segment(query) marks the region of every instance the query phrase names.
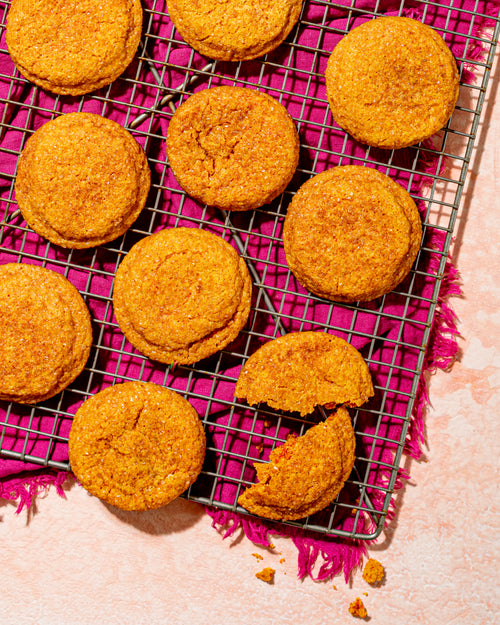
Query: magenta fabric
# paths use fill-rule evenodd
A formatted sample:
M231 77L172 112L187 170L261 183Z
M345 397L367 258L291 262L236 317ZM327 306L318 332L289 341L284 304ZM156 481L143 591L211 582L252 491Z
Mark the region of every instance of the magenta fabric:
M310 80L308 73L312 65L319 76L324 73L327 54L315 59L312 47L331 51L342 35L338 31L358 25L376 10L381 14L397 15L402 3L390 0L358 0L326 6L305 0L302 26L298 31L294 50L296 73L284 73L282 67L260 76L260 61L243 63L239 76L250 86L260 84L282 101L294 118L302 120L300 131L303 146L316 146L321 140L323 148L310 162L307 149L302 157L302 166L317 173L336 164L357 164L363 160L367 149L346 137L326 116L325 108L313 103L326 100L324 80ZM399 297L388 296L384 304L384 317L379 321L377 303L369 304L355 311L340 307L335 308L335 325L347 331L338 333L362 351L369 341L363 336L374 333L385 338L372 356L371 371L379 386L386 388L385 408L389 415L405 415L412 381L408 375L394 373L394 365L414 367L430 307L425 301L404 311ZM215 526L228 538L240 527L251 540L267 546L273 534L290 536L298 550L298 575L325 580L343 571L346 579L366 554L366 542L323 538L317 534L219 510L207 509ZM421 19L435 28L453 31L444 37L462 67L462 81L474 80L465 60L481 56L481 46L469 35L482 33L489 20L472 16L468 11L490 15L498 14L498 1L445 0L438 6L416 1L406 2L401 14ZM209 409L214 416L210 433L215 447L236 454L225 458L224 473L229 479L216 485L216 494L219 501L233 502L242 468L237 456L249 452L257 458L259 423L250 435L227 435L227 426L247 432L252 418L244 409L240 414L228 413L223 402L233 398L234 383L219 381L216 398ZM61 442L50 442L49 437L19 438L11 428L6 427L1 447L44 458L49 453L52 460L66 462L68 455L66 442L72 420L39 415L29 407L18 406L8 417L9 423L50 433L56 432ZM425 364L426 373L449 366L457 350L455 320L447 298L459 292L457 271L448 262ZM40 469L39 465L3 458L0 462L0 496L19 501L19 509L29 504L38 491L54 483L60 492L66 473ZM0 120L5 108L5 98L22 97L28 105L15 111L11 124L35 130L52 117L57 98L42 91L23 93L23 82L11 80L13 69L8 55L0 55ZM157 34L153 58L169 60L169 70L161 74L165 87L177 88L185 78L183 70L194 52L184 46L176 48L170 41L172 29L163 0L145 0L144 5L156 13L145 12L146 31ZM101 98L85 97L83 110L100 113L126 126L132 111L129 103L132 97L135 115L157 104L165 91L118 81L112 90L113 104L103 106ZM264 260L255 264L267 288L292 289L304 295L305 291L288 276L282 248L275 248L272 260L266 257L268 250L261 246L266 236L278 237L273 220L258 222L259 237L241 234L251 257ZM442 159L424 154L414 163L414 150L399 150L383 170L418 197L427 173L437 173L444 165ZM374 443L374 429L369 412L360 411L357 424L358 442L375 461L370 467L370 484L385 484L388 476L379 463L391 464L395 445ZM34 234L20 235L13 231L6 235L0 248L0 264L15 259L9 250L23 249L36 264L41 256L61 272L58 260L65 260L66 252L49 247ZM423 252L417 261L421 276L413 287L417 296L431 299L444 238L442 232L427 227ZM0 179L0 201L13 206L9 177L14 177L21 133L8 132L2 141L3 175ZM428 401L425 375L421 378L405 452L418 459L423 441L425 407ZM165 141L146 146L152 168L167 188L163 195L166 206L179 201L178 185L165 164ZM133 350L127 346L129 356L118 359L110 350L107 370L163 383L165 373L135 360ZM319 304L304 311L305 297L278 299L275 303L281 312L306 320L312 328L324 322L330 306ZM91 293L109 294L110 275L116 268L110 260L92 279ZM210 395L212 380L202 375L192 388L196 395L192 403L202 416L208 410L206 401L196 398ZM180 220L157 225L188 225L205 214L197 203L186 198ZM402 420L388 417L379 424L377 435L398 441ZM102 334L102 345L119 351L125 346L121 333L107 328ZM80 291L89 291L89 275L75 267L67 275ZM112 312L97 299L90 304L93 316L105 323L112 320ZM150 83L143 65L133 63L126 76ZM79 110L79 100L68 98L57 104L57 112ZM170 387L184 392L186 380L169 372L167 380ZM64 408L73 414L81 402L81 396L69 394L70 404ZM170 115L161 112L155 117L164 136ZM220 73L210 80L210 86L232 83ZM268 57L280 64L286 48L280 47ZM275 332L271 324L258 329L267 341ZM195 53L192 64L201 69L208 61ZM229 379L237 377L239 362L226 370ZM381 505L381 492L375 488L370 494L376 505ZM268 260L276 261L277 270L273 273L265 271ZM343 529L352 530L353 519L340 520ZM233 215L234 224L244 223L245 216ZM286 331L302 329L300 324L291 322ZM321 136L327 119L331 129L326 137ZM245 479L253 480L251 468L245 468ZM327 151L342 153L341 163ZM303 111L304 94L312 105ZM136 139L145 145L145 136L139 132ZM406 476L401 471L396 488ZM420 172L417 176L399 168ZM214 210L208 217L218 220ZM0 403L0 414L5 412L4 404ZM425 205L419 205L425 219ZM313 26L326 23L327 29ZM349 7L356 7L355 18ZM351 337L347 329L356 328ZM52 404L57 412L57 397ZM4 35L0 47L5 50ZM396 346L403 341L405 349Z

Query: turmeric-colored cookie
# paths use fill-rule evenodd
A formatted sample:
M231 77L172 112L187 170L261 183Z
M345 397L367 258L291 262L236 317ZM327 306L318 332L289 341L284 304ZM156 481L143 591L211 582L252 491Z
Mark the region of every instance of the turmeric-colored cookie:
M28 404L40 402L53 396L68 386L82 371L88 359L92 340L92 332L89 312L79 292L66 278L58 273L35 265L9 263L0 266L0 399Z
M276 520L293 520L303 518L325 508L335 499L351 472L354 462L355 438L349 414L345 408L341 407L324 421L310 428L303 436L289 438L284 444L271 451L269 463L254 463L259 482L246 489L239 497L237 502L247 510L257 515Z
M251 405L261 402L280 410L297 411L304 415L312 413L316 405L334 406L340 404L359 406L366 402L374 393L368 366L359 352L343 339L324 332L309 331L286 334L263 345L251 355L241 370L235 389L235 396L240 399L245 399Z
M419 250L422 233L421 219L416 205L406 190L387 176L371 168L359 166L343 166L327 170L309 179L297 192L288 208L283 231L283 239L286 259L290 269L300 283L314 294L333 301L350 302L372 300L393 290L408 274Z
M271 96L248 88L223 86L203 90L194 94L179 107L170 122L167 133L167 152L170 166L181 187L190 195L202 203L228 210L247 210L256 208L270 202L285 190L298 165L299 149L299 140L296 128L286 109Z
M118 324L129 341L141 352L150 358L165 363L191 364L217 352L234 340L245 324L250 310L252 281L245 263L232 246L217 235L196 228L169 228L149 236L135 244L120 265L116 274L113 297L114 310Z
M75 415L69 435L69 457L72 471L87 491L108 503L125 510L139 510L154 509L167 504L180 495L197 479L204 461L206 442L204 429L194 408L180 394L156 384L135 381L115 385L107 388L85 401Z
M104 2L95 0L12 0L7 18L6 41L10 56L21 73L30 81L49 91L64 95L79 95L87 93L109 84L121 75L131 62L137 50L142 30L142 9L140 0L115 0Z
M277 48L287 36L299 18L303 0L227 0L223 2L215 2L211 0L167 0L169 14L178 31L188 44L202 54L214 59L229 61L249 60L263 55Z
M366 22L350 31L335 47L329 59L326 71L327 94L333 117L337 124L362 143L383 148L401 148L415 144L431 136L444 126L452 114L458 97L459 87L459 76L455 59L439 34L430 27L414 19L388 16Z
M114 240L130 227L144 207L150 186L150 170L144 151L130 133L117 123L96 114L77 112L58 117L40 127L29 139L19 159L15 185L16 199L23 216L33 230L55 244L68 248L89 248Z

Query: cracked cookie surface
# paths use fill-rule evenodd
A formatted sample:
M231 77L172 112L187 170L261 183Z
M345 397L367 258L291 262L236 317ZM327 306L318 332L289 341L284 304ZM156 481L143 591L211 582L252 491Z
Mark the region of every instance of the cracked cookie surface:
M170 121L167 133L167 153L171 169L180 186L191 196L205 204L228 210L250 210L268 203L285 190L297 167L299 155L299 140L297 131L292 119L284 107L271 96L249 88L224 86L205 89L192 95L179 107Z
M333 117L337 124L362 143L382 148L401 148L415 144L431 136L444 126L452 114L458 97L459 87L459 76L456 61L440 35L430 27L414 19L404 17L388 16L374 19L354 28L335 47L329 59L326 71L327 94Z
M253 59L273 50L281 44L299 19L303 0L212 0L167 0L169 15L180 34L191 47L210 58L227 61L237 61Z
M162 230L143 239L133 246L120 265L116 274L113 296L114 311L120 328L130 342L141 352L152 359L167 363L191 364L211 355L222 349L237 337L247 320L250 311L252 283L246 264L233 247L219 236L200 229L179 227Z
M150 187L150 169L145 155L141 147L129 132L117 123L96 114L77 112L63 115L43 125L30 137L19 159L15 187L17 203L28 225L36 232L57 245L68 248L89 248L114 240L130 227L144 207Z
M238 499L238 503L248 511L259 516L277 520L294 520L306 517L326 507L333 501L344 485L353 468L355 456L355 437L349 414L345 408L341 407L324 421L310 428L303 436L291 437L282 445L275 448L271 453L268 463L254 463L258 481L243 492Z
M95 0L12 0L7 18L6 41L10 56L21 73L30 81L54 93L65 95L79 95L88 93L111 83L122 74L131 62L139 45L142 29L142 8L140 0L115 0L105 3Z
M283 239L286 259L290 269L300 283L314 294L333 301L348 302L373 300L393 290L408 274L418 253L422 234L421 218L414 202L406 190L387 176L372 168L360 166L342 166L327 170L309 179L295 195L287 210L283 231Z
M126 382L106 388L84 402L75 415L69 435L69 457L72 471L87 491L108 503L125 510L139 510L154 509L167 504L181 494L197 479L204 461L206 441L203 426L194 408L178 393L153 383L137 382Z
M286 334L265 344L253 353L242 368L235 389L235 396L239 399L245 399L251 406L263 401L275 409L300 412L302 416L312 413L317 405L328 405L346 404L353 406L359 406L366 402L374 393L369 369L361 354L351 345L342 339L324 332L309 331Z
M92 331L89 311L78 290L63 276L53 271L34 265L9 263L0 266L0 399L29 404L40 402L53 396L68 386L82 371L88 359L92 341Z

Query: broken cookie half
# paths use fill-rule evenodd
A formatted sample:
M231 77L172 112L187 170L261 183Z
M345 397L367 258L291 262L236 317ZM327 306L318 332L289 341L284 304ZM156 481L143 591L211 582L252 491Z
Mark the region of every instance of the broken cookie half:
M343 406L324 421L310 428L303 436L290 438L282 445L277 447L271 452L269 463L254 463L259 482L251 486L242 493L238 499L239 504L253 514L276 520L294 520L306 517L328 506L335 498L344 485L352 470L355 456L355 437L349 414Z
M275 409L300 412L302 416L312 413L317 405L327 406L345 405L356 407L366 402L374 393L371 377L368 367L360 353L351 345L342 339L324 332L307 331L287 334L263 345L250 357L241 370L235 389L235 396L239 399L244 399L251 405L263 402Z
M276 409L299 412L302 416L312 413L316 406L324 406L335 411L324 421L310 428L304 435L292 437L272 451L268 463L254 463L258 481L243 492L238 499L239 504L253 514L272 519L285 521L303 518L321 510L334 501L352 471L355 457L355 435L349 414L345 406L360 406L374 394L372 382L368 366L359 352L343 339L324 332L293 332L265 344L250 357L242 369L236 385L235 396L252 404L263 402Z

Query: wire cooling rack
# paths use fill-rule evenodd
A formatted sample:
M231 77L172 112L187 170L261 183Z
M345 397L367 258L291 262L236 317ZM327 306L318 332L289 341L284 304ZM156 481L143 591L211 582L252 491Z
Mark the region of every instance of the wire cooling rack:
M33 407L0 402L0 456L19 462L19 469L36 466L67 470L67 438L73 415L84 399L108 385L127 380L155 381L182 393L196 408L207 431L207 458L199 479L183 496L220 509L245 513L236 503L239 493L256 479L252 463L263 459L291 433L300 434L324 416L320 412L305 419L261 406L251 408L234 400L233 390L241 365L260 344L288 331L323 330L343 337L359 348L369 365L377 392L373 400L352 414L357 440L355 469L336 502L325 511L290 524L329 535L364 539L376 537L384 527L408 432L456 217L479 124L499 29L498 15L489 21L489 32L479 28L490 9L486 2L424 2L352 0L342 3L306 0L299 23L279 49L253 62L220 63L200 56L181 39L170 22L164 0L144 1L144 33L134 64L111 86L80 98L60 97L46 93L26 81L14 68L5 47L5 22L10 3L0 0L0 262L36 263L62 273L80 290L91 311L94 333L92 353L84 372L69 388L50 400ZM311 176L329 167L347 164L375 166L407 188L421 208L425 234L420 252L410 276L392 293L373 302L356 305L331 304L306 292L289 272L283 254L281 231L287 206L296 189ZM207 229L229 240L246 260L255 283L250 320L238 339L223 351L192 366L169 367L149 360L133 349L118 329L112 310L113 276L123 257L137 240L160 229L182 225ZM29 230L16 207L14 192L17 159L30 135L45 121L72 110L91 111L114 119L130 130L145 149L152 171L152 189L145 209L133 227L117 241L91 250L64 250L53 246ZM361 20L387 13L417 17L436 28L453 50L461 72L461 94L455 113L445 129L424 144L397 151L383 151L356 144L332 121L326 98L323 72L334 44ZM301 159L295 178L280 198L259 210L233 214L197 204L182 191L169 171L165 150L165 131L175 108L195 90L222 84L237 85L264 90L285 105L297 124L301 139Z

